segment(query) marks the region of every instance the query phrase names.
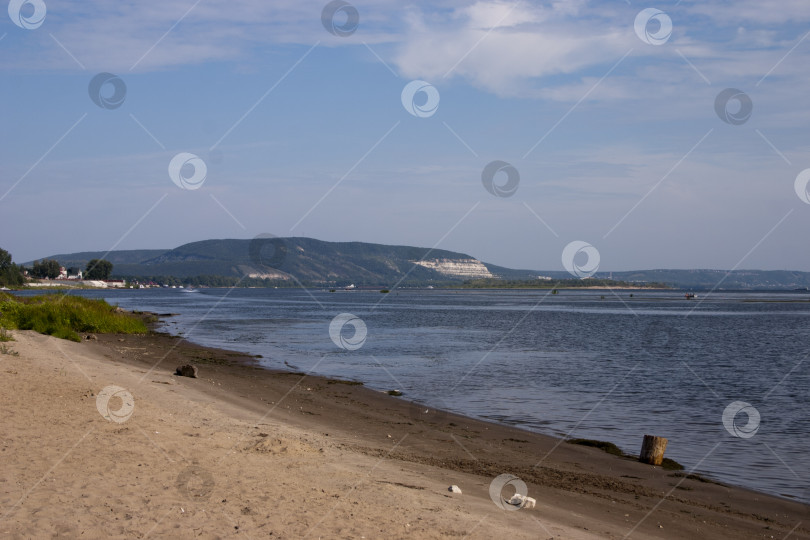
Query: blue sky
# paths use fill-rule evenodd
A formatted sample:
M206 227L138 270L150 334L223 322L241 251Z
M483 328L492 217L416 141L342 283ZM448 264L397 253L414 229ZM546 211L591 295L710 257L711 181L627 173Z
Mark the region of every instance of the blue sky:
M161 2L45 1L46 18L37 26L34 2L21 5L22 18L4 17L0 25L0 107L4 127L0 149L0 245L21 261L71 251L174 247L187 242L211 238L249 238L264 234L441 247L509 267L562 270L562 250L572 241L588 242L600 252L600 271L651 268L719 268L810 269L805 237L810 227L810 208L796 192L796 177L810 166L810 108L806 105L810 76L810 3L803 1L565 1L540 2L454 1L423 3L357 2L338 11L334 22L341 26L352 6L360 17L356 30L345 36L331 35L321 21L325 2L246 0L168 0ZM520 175L517 191L505 198L484 189L481 170L494 160L509 162ZM714 108L717 95L727 88L740 89L754 104L750 118L736 125L724 122ZM90 98L88 86L99 72L116 75L127 89L121 106L102 109ZM430 84L441 98L433 113L415 117L403 105L401 91L414 79ZM168 165L178 153L195 154L205 165L204 182L186 190L169 178ZM646 8L655 8L673 23L671 34L658 38L660 15L636 32L635 19ZM736 115L739 102L732 100L724 110ZM101 95L110 97L113 86L106 84ZM417 109L426 94L415 95Z

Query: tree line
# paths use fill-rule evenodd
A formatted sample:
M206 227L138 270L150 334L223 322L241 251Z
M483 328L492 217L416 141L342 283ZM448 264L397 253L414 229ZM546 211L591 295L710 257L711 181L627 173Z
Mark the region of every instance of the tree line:
M18 287L24 285L25 281L24 271L28 270L30 277L41 279L54 279L59 276L61 267L58 261L51 259L44 259L35 261L29 270L13 262L12 255L0 247L0 286L9 287ZM87 262L82 278L86 280L109 280L112 273L113 264L105 259L93 259ZM68 269L68 275L77 275L79 270L76 266Z
M13 263L11 254L8 252L0 248L0 286L7 287L14 287L21 286L24 282L24 278L21 267Z

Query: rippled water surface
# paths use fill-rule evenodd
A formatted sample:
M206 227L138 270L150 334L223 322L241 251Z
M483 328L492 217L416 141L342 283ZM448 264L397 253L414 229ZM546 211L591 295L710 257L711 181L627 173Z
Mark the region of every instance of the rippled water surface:
M407 398L462 413L553 435L609 440L635 455L645 432L669 438L667 456L716 479L810 502L808 456L810 444L810 295L798 293L720 293L689 301L676 292L563 291L554 296L544 291L471 291L403 290L384 295L377 292L338 292L271 289L206 289L191 293L178 289L85 292L127 308L180 314L166 320L166 329L198 343L261 354L267 367L284 368L288 365L314 373L364 381L368 386L383 390L400 389ZM367 337L361 348L352 351L338 348L329 336L330 321L340 313L352 313L366 323ZM732 436L722 422L724 410L734 401L749 402L761 415L758 431L750 438ZM747 416L737 415L737 427L746 426ZM346 326L343 336L351 341L353 327Z

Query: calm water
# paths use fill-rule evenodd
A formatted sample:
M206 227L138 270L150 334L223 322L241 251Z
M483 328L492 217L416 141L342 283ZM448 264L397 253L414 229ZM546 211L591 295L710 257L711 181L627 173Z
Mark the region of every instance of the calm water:
M407 398L445 409L555 435L613 441L629 453L637 454L645 432L669 438L667 456L716 479L810 502L807 455L810 450L810 361L810 294L723 293L688 301L676 292L606 292L582 291L554 295L533 291L402 291L384 295L377 292L339 292L268 289L208 289L195 292L163 289L83 293L103 297L126 308L181 314L167 320L166 329L198 343L264 355L265 366L284 369L286 365L314 373L364 381L368 386L383 390L400 389ZM368 330L365 344L358 350L342 350L330 339L329 324L336 315L348 312L364 320ZM734 401L749 402L761 415L759 429L752 438L733 437L722 424L723 411ZM738 426L746 425L745 413L736 417ZM347 326L343 335L351 339L353 327Z

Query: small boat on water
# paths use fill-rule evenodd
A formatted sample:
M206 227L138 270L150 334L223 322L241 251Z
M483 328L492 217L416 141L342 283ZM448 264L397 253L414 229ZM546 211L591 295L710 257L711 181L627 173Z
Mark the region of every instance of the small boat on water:
M688 300L697 298L697 295L694 293L686 293L684 297Z

